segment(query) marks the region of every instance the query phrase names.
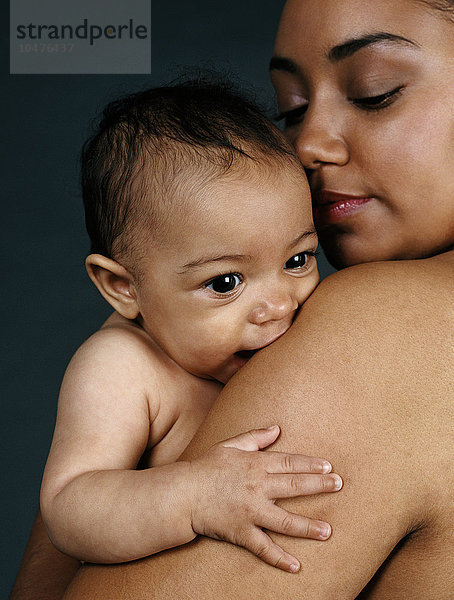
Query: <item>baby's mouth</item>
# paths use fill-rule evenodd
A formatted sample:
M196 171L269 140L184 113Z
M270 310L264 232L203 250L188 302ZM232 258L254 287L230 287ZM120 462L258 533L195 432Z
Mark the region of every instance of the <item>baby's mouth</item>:
M244 360L249 360L258 350L259 349L255 349L253 350L244 350L236 352L235 355L236 356Z
M262 346L258 347L259 348L248 350L242 350L235 353L234 355L243 360L248 360L256 353L260 350L270 345L280 337L286 332L288 328L286 328L286 329L276 336L270 341Z

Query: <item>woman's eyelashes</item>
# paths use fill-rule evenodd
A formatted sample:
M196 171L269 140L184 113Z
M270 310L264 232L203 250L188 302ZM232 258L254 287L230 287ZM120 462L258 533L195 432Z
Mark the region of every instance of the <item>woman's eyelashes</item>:
M370 111L375 111L383 109L391 105L399 96L404 88L404 86L399 86L389 91L379 95L356 98L349 97L348 100L353 104L359 108Z
M393 104L402 92L405 86L401 85L380 95L361 97L349 97L347 98L350 103L362 110L371 111L379 111ZM302 122L309 107L309 102L278 114L275 118L276 121L283 121L285 130L294 126Z
M286 129L296 125L301 122L308 108L308 104L305 104L294 108L287 111L283 111L277 115L274 119L276 121L283 121L284 126Z

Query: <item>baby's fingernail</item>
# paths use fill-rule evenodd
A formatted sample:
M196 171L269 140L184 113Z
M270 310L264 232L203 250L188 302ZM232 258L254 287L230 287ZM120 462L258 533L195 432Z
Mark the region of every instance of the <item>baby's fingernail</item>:
M343 484L343 482L340 476L336 475L334 475L333 478L334 485L333 489L336 491L340 490L342 488Z
M323 474L327 474L331 472L332 468L332 465L327 461L325 461L322 466L322 472Z
M326 539L330 537L331 533L331 528L329 524L323 524L325 525L321 525L319 531L319 537L322 539Z
M278 426L279 425L275 425L265 428L268 430L272 430L277 428Z
M299 571L300 567L299 563L294 563L289 566L289 570L291 573L295 573Z

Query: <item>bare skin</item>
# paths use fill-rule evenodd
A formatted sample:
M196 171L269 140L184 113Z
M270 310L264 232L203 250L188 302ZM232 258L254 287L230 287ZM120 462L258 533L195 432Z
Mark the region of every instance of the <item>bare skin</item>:
M298 111L287 119L287 131L307 172L317 202L331 201L331 192L365 200L365 207L340 220L331 221L334 211L316 211L316 223L330 259L339 267L375 260L413 259L437 253L438 258L355 267L327 279L316 291L289 332L274 347L262 352L228 385L189 451L197 455L213 440L239 431L238 422L253 425L266 415L275 417L285 432L277 447L332 456L334 468L343 475L346 485L334 502L321 497L285 504L310 516L310 510L333 523L333 537L322 547L305 540L287 548L302 560L303 569L296 578L281 576L251 560L239 570L242 551L206 540L117 570L85 567L67 597L94 598L99 590L110 597L202 597L354 598L383 564L362 598L450 598L452 594L452 492L453 262L452 253L454 230L453 182L454 88L452 21L425 2L407 0L289 0L278 36L275 53L288 61L272 71L281 111ZM407 38L408 43L379 40L353 52L337 52L338 61L330 61L327 52L351 39L382 32Z
M312 191L315 223L322 246L331 263L339 268L365 262L428 257L453 248L454 216L454 97L454 24L452 14L430 8L430 3L414 0L289 0L285 6L277 37L270 71L287 136L293 144L306 171Z
M204 538L181 548L131 565L112 568L84 567L64 598L128 598L263 598L354 599L385 562L362 597L385 599L405 598L446 599L452 596L454 564L452 488L454 484L452 431L454 376L452 367L454 343L454 312L452 308L453 253L422 261L370 264L347 270L325 280L304 307L290 332L274 345L257 356L228 384L185 456L197 455L215 440L262 421L265 415L278 420L284 432L276 447L300 452L308 446L332 457L336 469L344 475L345 486L334 501L324 496L286 501L284 505L304 514L320 514L333 524L333 537L324 545L298 539L286 540L290 551L300 558L303 570L293 578L268 568L252 557L245 565L243 551Z
M65 591L69 582L80 567L80 562L60 552L53 546L48 537L40 512L37 513L21 563L19 573L10 595L10 600L48 600L61 598Z
M269 345L289 330L297 309L315 289L319 279L315 255L317 239L312 220L310 194L303 170L293 159L286 168L278 167L251 167L245 173L234 171L191 194L190 209L174 209L172 224L162 243L148 242L140 279L111 258L94 254L87 258L88 271L101 293L117 311L75 354L66 372L60 394L56 426L41 489L41 513L52 541L61 551L86 562L109 563L132 561L190 541L199 533L243 545L272 565L293 573L299 569L299 562L271 541L263 529L325 540L332 534L329 524L288 513L274 504L274 499L341 489L341 478L331 473L330 462L306 456L258 452L275 441L280 429L259 429L223 441L192 461L178 461L226 382L251 356L249 352ZM218 291L216 282L225 273L230 285ZM252 482L257 494L249 494ZM233 204L231 196L241 196ZM265 230L255 227L258 220Z

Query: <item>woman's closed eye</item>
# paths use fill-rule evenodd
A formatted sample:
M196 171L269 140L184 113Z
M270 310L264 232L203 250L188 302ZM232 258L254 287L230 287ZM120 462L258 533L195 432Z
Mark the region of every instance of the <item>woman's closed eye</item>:
M293 108L287 111L283 111L277 115L274 119L276 121L283 121L284 125L286 129L296 125L301 122L308 108L308 103L300 106Z
M357 97L349 97L348 101L362 110L371 111L377 111L385 108L391 105L399 96L402 92L405 86L401 85L393 89L382 94L373 96ZM284 128L287 129L297 125L302 122L310 104L306 103L306 104L295 107L286 111L283 111L275 117L275 121L284 121Z
M359 108L370 111L379 110L383 109L391 105L398 97L401 93L405 86L399 86L391 90L379 95L366 97L356 98L347 98L350 102Z
M227 294L231 293L237 289L239 285L241 285L243 280L240 274L236 273L227 273L215 277L204 283L203 286L208 289L218 294Z

